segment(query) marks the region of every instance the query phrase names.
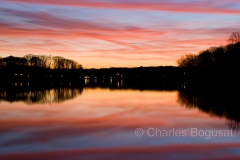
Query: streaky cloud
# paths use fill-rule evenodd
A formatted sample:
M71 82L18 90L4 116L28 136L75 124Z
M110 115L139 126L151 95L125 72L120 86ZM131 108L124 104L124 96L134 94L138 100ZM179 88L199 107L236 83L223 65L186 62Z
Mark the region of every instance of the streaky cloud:
M165 2L159 1L161 2L151 2L145 1L140 2L132 1L128 2L124 1L118 1L110 2L108 1L104 2L104 1L100 2L95 0L96 1L84 0L79 1L73 0L61 0L57 1L53 0L40 0L42 1L34 0L8 0L8 2L20 2L38 4L50 5L71 6L85 7L98 8L121 9L119 10L151 10L160 11L175 12L192 13L213 14L240 14L240 10L236 9L231 9L224 7L219 7L217 3L207 1L193 2L183 3ZM222 4L228 5L227 1L222 0ZM230 1L233 3L237 3L237 1Z

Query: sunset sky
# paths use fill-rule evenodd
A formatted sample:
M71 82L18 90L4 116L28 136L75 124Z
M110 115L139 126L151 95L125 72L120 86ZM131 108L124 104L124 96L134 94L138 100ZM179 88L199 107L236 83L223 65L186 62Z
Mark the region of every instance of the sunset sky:
M147 66L176 65L176 60L185 54L195 53L212 46L225 45L228 37L232 32L239 31L240 17L240 0L132 0L0 0L0 57L11 56L23 56L29 54L60 56L74 60L82 64L84 68L117 67L130 67Z

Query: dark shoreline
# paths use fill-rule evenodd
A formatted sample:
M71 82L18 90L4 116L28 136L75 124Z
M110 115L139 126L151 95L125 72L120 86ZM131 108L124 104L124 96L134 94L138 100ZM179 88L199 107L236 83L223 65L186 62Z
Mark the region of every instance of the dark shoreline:
M61 81L44 81L40 80L36 81L14 81L14 80L2 82L0 84L0 101L6 101L12 103L21 101L28 104L47 103L60 103L64 101L73 99L83 93L85 88L90 88L92 89L97 88L113 90L125 90L148 91L154 91L158 92L165 91L171 92L175 90L178 94L178 103L187 108L197 108L201 111L211 115L228 118L229 122L229 126L237 131L239 127L240 118L239 114L240 110L239 101L239 94L236 94L234 90L239 91L239 83L231 83L225 84L225 82L218 83L188 82L173 81L145 80L132 80L114 79L112 80L86 79L79 81L73 81L69 80Z
M197 83L226 82L237 82L240 80L238 76L238 70L235 68L201 68L195 67L191 68L166 66L166 67L161 66L159 67L149 67L127 68L119 68L97 69L86 69L66 70L46 69L32 68L24 70L19 70L3 68L0 68L1 77L0 81L4 82L13 81L20 81L24 82L33 81L48 81L52 82L67 81L85 81L85 79L93 80L97 79L99 81L108 80L112 79L113 80L136 81L144 81L148 82L153 81L179 82Z

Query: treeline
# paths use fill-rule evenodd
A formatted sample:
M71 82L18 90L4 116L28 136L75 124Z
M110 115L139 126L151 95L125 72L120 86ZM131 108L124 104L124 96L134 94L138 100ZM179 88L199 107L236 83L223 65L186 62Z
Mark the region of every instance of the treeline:
M178 66L183 67L189 67L208 68L218 68L222 67L227 68L237 67L239 63L240 53L240 33L236 32L235 32L230 35L228 41L231 43L225 46L213 47L212 47L208 49L201 51L197 55L193 54L189 54L184 56L177 60L177 62Z
M240 33L236 32L231 34L228 40L230 42L227 46L212 47L200 52L196 55L193 54L184 56L177 60L178 67L168 66L145 67L127 68L112 68L90 69L83 69L81 64L79 64L73 60L66 59L58 56L28 55L21 57L15 57L11 56L3 58L0 58L0 71L2 79L10 79L27 81L31 80L48 80L52 81L67 80L91 79L117 79L140 80L172 81L185 82L185 81L192 82L211 82L209 81L218 82L223 82L224 80L237 82L239 79L239 73L238 68L240 57Z
M201 81L203 80L210 81L210 80L219 81L225 80L229 81L234 81L238 79L239 72L238 70L239 66L240 54L240 33L236 32L235 32L230 35L230 36L228 40L230 43L224 46L215 47L211 47L208 49L199 52L199 54L189 54L184 56L177 60L177 63L179 67L186 68L187 71L188 69L188 74L186 78L187 79L191 81L197 79Z
M23 57L18 57L10 56L3 58L0 57L0 67L12 68L31 67L37 68L54 69L82 69L82 65L78 64L76 61L67 59L59 56L54 56L54 57L42 55L34 55L30 54Z
M23 57L18 57L10 56L2 58L0 58L0 66L1 80L17 80L15 81L22 80L46 80L50 79L53 80L57 80L62 79L60 80L69 79L74 79L78 78L83 75L82 74L82 65L73 60L72 60L57 56L33 55L30 54Z

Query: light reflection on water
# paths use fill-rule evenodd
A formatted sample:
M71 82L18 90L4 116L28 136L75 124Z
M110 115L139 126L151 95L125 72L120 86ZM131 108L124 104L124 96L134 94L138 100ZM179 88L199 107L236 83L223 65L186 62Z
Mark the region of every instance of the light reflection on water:
M10 156L14 154L23 153L27 156L39 153L49 155L49 159L53 157L66 159L70 156L77 159L81 156L91 159L120 159L129 158L144 159L149 158L156 159L160 156L170 159L207 159L206 154L211 154L213 158L239 156L238 150L240 147L239 132L234 132L234 137L213 137L209 139L202 137L191 137L189 133L192 127L201 130L230 130L228 124L231 118L232 114L227 114L225 109L222 115L219 110L215 111L212 103L209 111L202 107L209 103L207 96L200 96L184 91L176 91L147 90L141 91L128 89L116 90L104 88L61 88L59 89L53 89L33 91L1 92L0 113L0 155L4 158L15 158ZM188 134L186 137L167 136L167 137L156 136L150 137L145 132L150 128L155 128L161 130L186 130ZM135 136L135 128L144 128L145 134L141 137Z

